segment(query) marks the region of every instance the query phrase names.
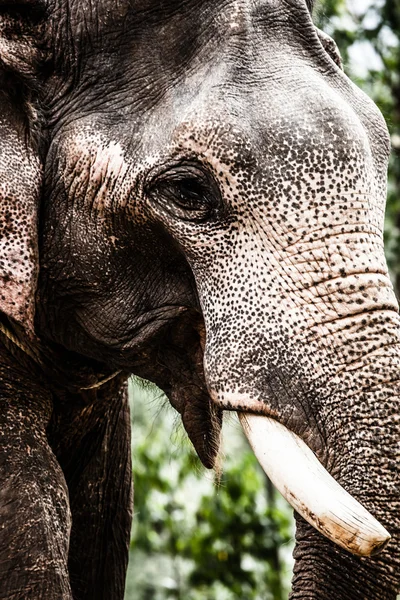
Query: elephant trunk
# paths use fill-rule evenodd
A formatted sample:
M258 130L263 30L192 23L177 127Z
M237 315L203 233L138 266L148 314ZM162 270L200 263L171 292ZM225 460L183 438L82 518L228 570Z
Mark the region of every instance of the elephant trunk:
M336 480L373 515L390 533L392 537L387 546L376 556L366 557L355 556L343 550L321 535L300 516L296 515L297 522L294 575L292 585L291 600L303 598L346 600L395 600L397 596L400 567L400 558L395 549L398 545L400 534L400 503L397 467L400 455L399 441L393 416L399 415L400 384L395 380L398 376L398 368L392 367L394 383L386 381L359 396L344 407L337 407L332 413L331 439L327 440L331 449L329 453L335 456L335 462L331 462L330 469ZM380 364L376 360L376 373L380 373ZM388 375L387 367L384 372Z
M398 471L400 452L398 433L398 416L400 412L400 383L399 379L400 351L398 317L393 311L383 312L370 322L346 331L346 353L338 339L331 336L324 360L319 353L319 380L309 381L309 389L313 386L315 394L310 396L308 405L313 412L313 418L299 420L285 419L284 411L279 412L279 405L258 407L257 400L245 403L246 389L236 395L225 394L225 402L230 401L231 409L236 409L245 431L254 430L248 437L258 458L280 490L292 505L309 523L297 514L297 543L294 555L296 560L291 598L350 600L395 600L400 573L400 556L396 554L400 536L400 501ZM294 454L296 443L306 459L294 460L296 466L290 465L290 443ZM299 474L299 464L308 462L310 454L315 461L307 473ZM274 446L273 437L277 428L283 430L281 447ZM271 378L269 399L279 395ZM300 394L301 388L295 385L295 373L291 389ZM279 463L285 473L276 476ZM297 503L299 489L303 500ZM268 453L265 465L262 458ZM290 490L289 477L294 485Z
M294 552L295 563L290 600L299 600L305 598L312 600L396 600L397 595L396 582L396 569L399 565L394 565L393 549L389 542L388 549L378 555L370 558L363 558L357 557L341 549L319 533L300 516L296 514L296 546ZM385 511L382 507L382 516ZM391 530L393 534L393 524Z

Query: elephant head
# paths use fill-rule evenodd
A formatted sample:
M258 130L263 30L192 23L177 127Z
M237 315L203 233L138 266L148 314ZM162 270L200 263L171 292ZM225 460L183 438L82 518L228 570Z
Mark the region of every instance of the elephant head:
M126 540L129 527L129 505L128 442L122 390L126 376L133 373L155 382L168 396L205 466L212 467L217 456L223 411L237 411L251 443L265 468L298 512L292 598L394 600L399 584L398 380L400 337L398 309L384 258L382 234L389 146L386 126L377 108L343 73L335 45L313 26L310 5L304 0L184 0L84 0L22 0L13 4L0 2L2 46L1 194L3 222L0 273L3 283L4 351L13 370L28 360L39 398L47 398L46 434L68 488L73 525L67 566L68 530L57 547L64 565L62 598L89 598L120 598L123 588ZM117 550L104 580L101 560L93 570L102 587L84 582L87 575L79 565L88 522L104 531L93 552L105 557L108 542ZM28 387L14 381L12 389Z

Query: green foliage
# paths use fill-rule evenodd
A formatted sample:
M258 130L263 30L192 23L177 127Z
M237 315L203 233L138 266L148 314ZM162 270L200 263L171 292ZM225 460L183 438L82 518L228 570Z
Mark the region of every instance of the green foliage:
M280 545L289 541L288 517L275 507L269 507L266 502L265 477L259 473L255 457L246 451L235 463L226 469L223 484L211 495L204 495L197 510L195 534L190 538L184 550L195 561L195 567L189 577L190 586L203 592L201 598L207 598L207 589L212 588L215 579L229 590L234 598L259 598L261 590L259 586L264 585L263 597L280 598L282 593L279 569L275 572L277 551Z
M157 417L149 419L142 407L153 403L152 398L155 388L140 389L136 387L134 391L135 401L133 407L135 507L130 573L135 583L128 582L126 600L167 600L181 598L192 600L232 600L245 598L249 600L282 600L287 597L287 577L283 577L279 547L289 543L291 536L291 509L281 500L277 503L275 497L253 455L239 435L239 430L230 434L236 437L234 455L225 461L222 475L205 471L189 446L175 434L171 437L174 426L172 413L163 409Z

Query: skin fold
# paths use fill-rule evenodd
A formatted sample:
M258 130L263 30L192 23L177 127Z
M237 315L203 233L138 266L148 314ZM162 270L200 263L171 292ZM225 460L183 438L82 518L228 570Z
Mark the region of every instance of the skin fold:
M315 28L305 0L96 0L26 0L10 4L0 1L0 188L2 233L0 247L0 385L2 442L0 512L7 527L0 529L0 597L7 599L122 600L131 522L130 426L125 383L131 373L155 382L169 397L204 465L212 469L217 457L223 410L235 410L273 417L303 439L337 481L371 512L393 536L384 551L371 558L358 558L332 544L298 516L292 599L395 600L400 584L398 442L400 335L398 309L384 258L382 236L389 140L379 109L344 75L335 44Z

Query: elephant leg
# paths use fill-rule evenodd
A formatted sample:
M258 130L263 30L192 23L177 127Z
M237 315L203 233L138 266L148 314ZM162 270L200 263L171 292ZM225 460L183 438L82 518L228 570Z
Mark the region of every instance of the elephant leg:
M130 418L126 386L111 381L107 386L96 391L90 402L80 406L75 402L75 407L71 408L70 398L55 418L51 433L52 444L64 472L69 490L72 519L72 527L69 558L69 571L74 600L123 600L130 538L132 510L132 479L130 433Z
M47 441L45 429L51 410L51 402L45 398L20 397L16 392L13 399L1 398L0 404L0 597L4 600L72 600L68 571L68 549L71 524L67 488L62 471Z

